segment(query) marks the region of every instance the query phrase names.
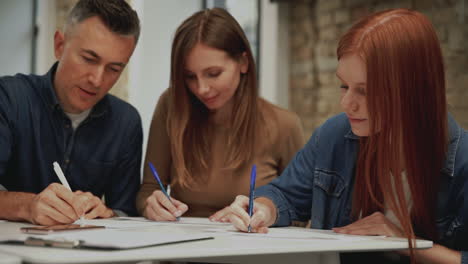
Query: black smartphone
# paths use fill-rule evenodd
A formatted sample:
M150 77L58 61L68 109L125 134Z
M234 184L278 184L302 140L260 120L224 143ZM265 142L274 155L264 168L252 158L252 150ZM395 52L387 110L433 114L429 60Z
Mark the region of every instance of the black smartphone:
M88 225L68 224L64 224L62 225L44 226L28 227L24 227L20 228L21 232L25 233L36 234L47 234L57 232L72 231L81 230L96 229L105 228L105 226Z

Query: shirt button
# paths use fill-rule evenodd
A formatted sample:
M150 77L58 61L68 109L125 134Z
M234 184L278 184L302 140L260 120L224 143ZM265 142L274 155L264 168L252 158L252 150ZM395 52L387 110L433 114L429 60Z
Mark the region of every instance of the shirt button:
M70 161L71 160L67 159L65 161L66 164L70 163Z
M65 128L69 129L67 128L70 128L70 126L71 125L67 124L66 123Z

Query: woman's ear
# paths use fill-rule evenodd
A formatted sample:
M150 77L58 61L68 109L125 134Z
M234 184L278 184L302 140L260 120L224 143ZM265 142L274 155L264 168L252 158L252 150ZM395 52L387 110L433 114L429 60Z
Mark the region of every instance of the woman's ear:
M249 61L247 57L247 53L245 52L243 52L240 59L240 69L241 73L245 74L246 73L247 73L249 65Z

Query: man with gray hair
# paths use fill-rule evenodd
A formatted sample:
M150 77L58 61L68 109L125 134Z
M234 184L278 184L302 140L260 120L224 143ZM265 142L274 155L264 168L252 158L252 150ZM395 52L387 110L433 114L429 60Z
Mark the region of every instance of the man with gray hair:
M120 77L134 50L140 33L139 19L135 11L124 0L80 0L70 12L63 32L57 31L54 36L54 50L57 61L45 76L19 74L0 78L0 185L6 190L0 191L0 219L23 221L44 225L71 223L83 216L90 219L111 217L117 214L135 214L135 196L139 186L142 144L142 130L140 116L133 106L107 93ZM55 160L59 163L72 190L60 184L52 165ZM105 204L100 199L104 194Z

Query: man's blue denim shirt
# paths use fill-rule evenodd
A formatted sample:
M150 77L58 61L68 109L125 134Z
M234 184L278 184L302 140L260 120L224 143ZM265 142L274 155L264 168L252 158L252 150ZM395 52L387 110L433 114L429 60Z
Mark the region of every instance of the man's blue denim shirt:
M276 226L287 226L294 220L304 221L311 220L311 228L328 229L346 225L351 223L352 194L359 141L357 136L352 133L348 119L343 113L330 119L315 131L306 145L296 155L282 174L269 184L258 188L256 192L256 197L264 196L272 200L277 208ZM441 240L435 242L456 250L462 251L462 263L468 263L468 208L468 134L449 115L449 128L450 140L445 165L441 172L441 180L437 203L437 218L436 222Z
M73 191L77 190L88 191L101 198L104 194L106 204L110 209L122 211L130 215L136 215L135 199L140 183L140 171L142 148L142 127L140 117L136 109L129 104L111 95L106 95L92 110L89 116L74 131L68 118L63 111L57 99L53 85L54 76L57 65L56 63L47 74L42 76L17 74L13 77L9 76L0 78L0 184L10 191L38 193L54 182L60 182L54 172L52 162L58 161Z

